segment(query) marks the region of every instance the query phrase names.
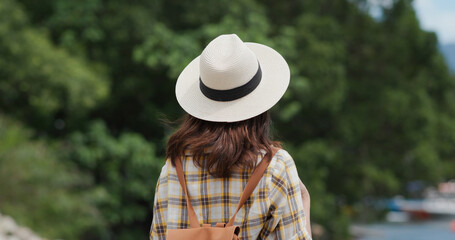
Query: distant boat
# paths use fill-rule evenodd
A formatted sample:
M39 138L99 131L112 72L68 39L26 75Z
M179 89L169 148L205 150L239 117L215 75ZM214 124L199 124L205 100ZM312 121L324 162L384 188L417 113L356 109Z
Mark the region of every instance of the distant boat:
M409 217L423 219L435 216L455 216L455 182L451 181L438 184L438 189L430 188L426 190L426 196L421 199L406 199L402 197L396 197L389 200L387 205L388 209L393 212L387 215L388 220L393 222L406 221ZM406 213L401 216L399 213ZM408 217L405 216L409 213Z
M434 215L455 215L455 198L449 198L440 197L436 198L414 199L395 198L389 201L389 210L406 212L425 215L425 214Z

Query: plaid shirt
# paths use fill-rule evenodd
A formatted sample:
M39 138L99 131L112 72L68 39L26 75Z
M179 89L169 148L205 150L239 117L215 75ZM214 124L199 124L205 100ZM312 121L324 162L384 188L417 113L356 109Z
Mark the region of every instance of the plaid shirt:
M275 155L253 193L240 210L236 217L234 225L240 226L239 238L243 240L264 239L294 240L311 239L306 230L305 216L299 183L300 182L294 161L286 151L281 149ZM220 222L227 223L235 211L242 192L251 174L249 170L240 170L233 173L231 177L226 179L213 177L205 170L197 167L193 164L191 155L187 154L182 164L192 205L201 224L215 224ZM165 240L167 229L182 229L190 227L186 205L185 195L179 183L175 169L168 158L162 169L156 189L154 204L154 211L150 234L150 240ZM263 158L259 155L258 162Z

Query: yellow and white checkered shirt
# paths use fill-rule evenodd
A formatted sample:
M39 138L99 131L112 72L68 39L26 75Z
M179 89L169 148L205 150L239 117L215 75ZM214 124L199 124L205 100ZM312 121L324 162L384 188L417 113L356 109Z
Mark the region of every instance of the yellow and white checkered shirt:
M241 230L239 234L240 239L245 240L261 239L294 240L311 239L305 228L306 223L297 170L293 159L286 151L281 149L275 155L253 193L240 210L236 217L234 225L239 225ZM191 155L186 155L182 164L192 205L201 224L227 223L235 211L242 192L252 172L245 169L233 173L230 178L214 178L205 169L196 167L193 163ZM167 229L181 229L190 228L184 192L179 183L176 171L168 159L162 169L156 189L153 218L150 233L150 240L165 240ZM261 155L257 161L261 161Z

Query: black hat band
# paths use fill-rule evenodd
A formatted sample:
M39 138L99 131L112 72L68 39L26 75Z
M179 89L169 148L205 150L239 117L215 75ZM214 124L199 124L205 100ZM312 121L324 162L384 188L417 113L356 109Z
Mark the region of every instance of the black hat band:
M221 90L213 89L205 85L202 81L199 76L200 88L201 92L208 98L215 101L232 101L243 97L249 94L254 91L261 81L262 75L261 67L258 62L258 69L255 75L245 84L241 86L231 89L225 90Z

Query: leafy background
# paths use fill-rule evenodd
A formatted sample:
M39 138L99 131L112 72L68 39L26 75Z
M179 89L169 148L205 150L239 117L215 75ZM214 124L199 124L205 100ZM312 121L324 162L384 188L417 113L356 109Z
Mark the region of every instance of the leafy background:
M174 97L174 84L181 70L215 37L224 33L236 33L245 41L259 42L273 47L287 59L291 69L291 82L288 91L278 105L273 108L274 132L295 159L300 176L309 189L312 199L311 219L325 230L314 239L349 239L348 225L354 221L370 222L381 216L372 206L372 200L407 194L407 182L419 180L428 185L454 177L455 161L455 79L441 54L436 35L421 29L410 0L393 0L392 4L382 6L382 16L374 18L369 15L370 3L364 0L280 1L262 0L223 0L217 1L139 0L131 1L109 0L0 0L0 212L14 217L18 222L51 239L146 239L152 217L154 189L163 162L166 140L173 130L163 119L175 120L183 114Z

